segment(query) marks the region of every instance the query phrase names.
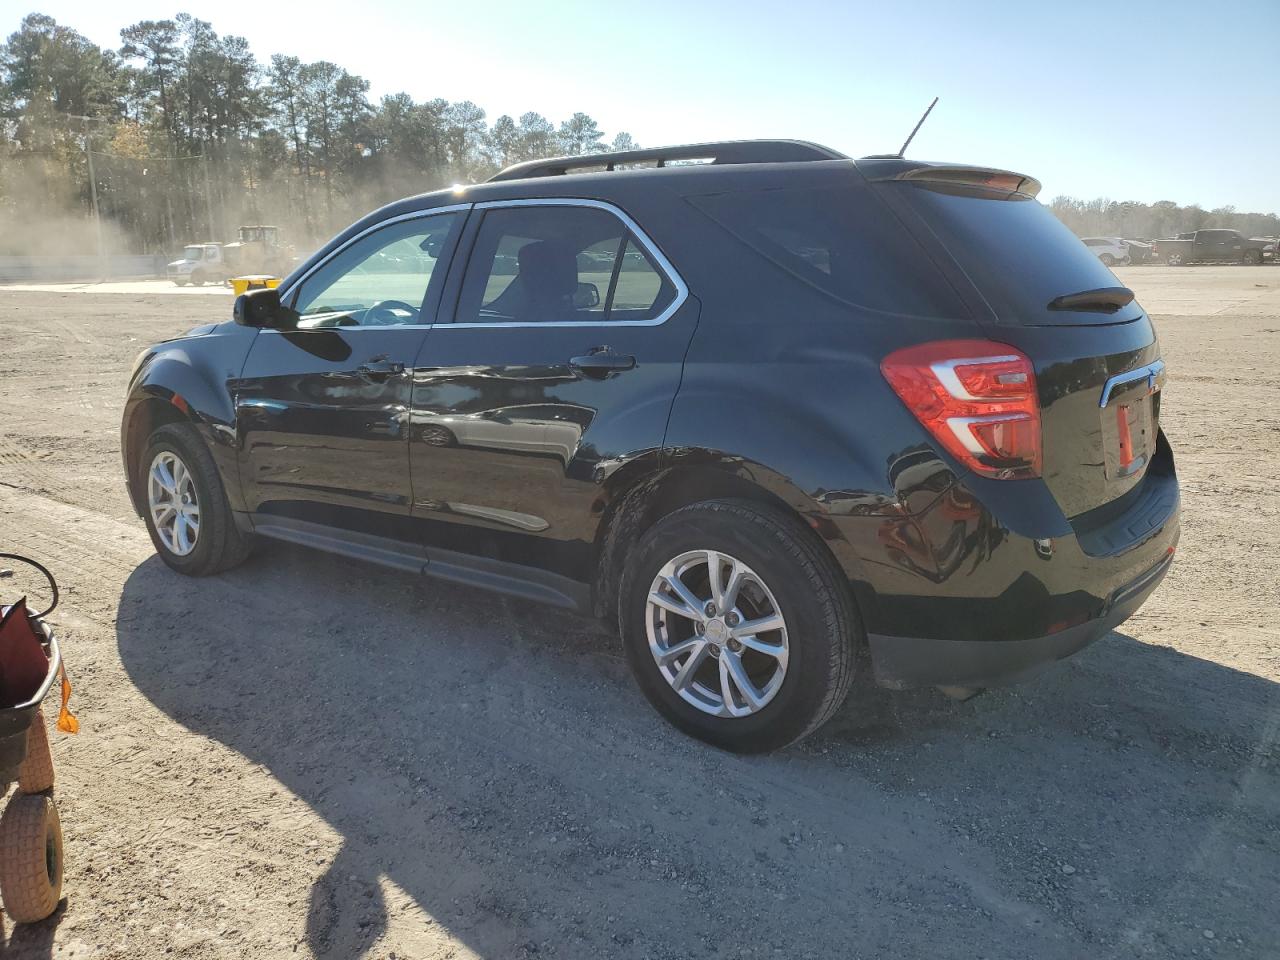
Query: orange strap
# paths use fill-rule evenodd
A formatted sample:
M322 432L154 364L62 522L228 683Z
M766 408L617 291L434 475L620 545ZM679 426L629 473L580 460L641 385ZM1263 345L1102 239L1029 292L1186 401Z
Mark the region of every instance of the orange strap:
M61 664L61 706L56 726L58 730L66 733L75 734L79 732L79 720L68 710L68 702L72 692L72 688L66 673L65 664Z

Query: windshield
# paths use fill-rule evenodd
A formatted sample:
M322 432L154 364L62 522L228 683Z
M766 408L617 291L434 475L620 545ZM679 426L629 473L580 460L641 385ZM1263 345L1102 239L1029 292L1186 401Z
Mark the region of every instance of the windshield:
M183 249L182 259L191 260L202 260L203 250L202 246L192 246L188 246Z

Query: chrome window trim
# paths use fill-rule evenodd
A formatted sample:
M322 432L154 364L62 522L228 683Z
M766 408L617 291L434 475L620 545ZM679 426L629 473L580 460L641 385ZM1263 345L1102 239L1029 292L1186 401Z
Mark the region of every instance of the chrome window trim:
M1107 408L1114 392L1134 383L1145 380L1147 388L1146 396L1151 394L1162 388L1166 376L1164 360L1157 360L1147 365L1128 372L1112 376L1104 384L1099 402L1099 408Z
M286 288L281 288L280 297L282 303L287 301L317 271L365 237L377 231L400 222L451 213L468 211L475 205L471 203L460 203L408 212L376 223L354 235L324 258L318 261ZM339 329L345 332L360 330L417 329L430 329L434 324L405 324L397 325L331 327L314 329L334 330ZM264 328L260 332L282 333L300 331L294 330L286 331Z
M657 317L647 320L605 321L559 321L547 322L485 321L463 322L439 321L429 324L326 327L313 329L338 330L347 333L364 330L403 330L501 328L552 328L571 327L600 328L654 326L662 325L683 306L689 295L688 287L672 263L631 217L620 208L609 202L583 198L549 197L485 201L477 203L461 203L409 212L373 224L350 238L326 257L314 264L280 293L281 301L286 303L312 275L355 243L372 233L399 222L442 214L507 207L558 206L586 207L603 210L617 218L644 249L676 290L672 301ZM301 332L263 328L259 333Z
M664 323L679 310L689 296L688 288L676 268L632 218L623 210L609 202L583 198L549 197L486 201L474 204L475 209L484 210L508 207L562 206L600 209L616 217L644 249L675 289L673 300L658 316L647 320L551 321L547 322L487 321L452 322L444 321L434 324L435 330L491 328L603 328L657 326Z

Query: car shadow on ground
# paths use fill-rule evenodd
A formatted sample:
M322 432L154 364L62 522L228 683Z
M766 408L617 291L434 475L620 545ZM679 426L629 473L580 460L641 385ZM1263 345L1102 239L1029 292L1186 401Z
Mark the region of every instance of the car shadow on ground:
M415 957L412 926L439 925L481 956L994 956L1170 955L1206 945L1205 929L1246 957L1266 949L1257 929L1273 923L1280 816L1275 751L1280 695L1268 680L1116 634L1025 686L959 703L929 691L894 695L859 682L849 704L822 733L796 748L765 757L736 757L691 741L661 723L632 684L615 638L595 624L556 611L292 548L272 547L235 572L205 581L185 580L151 557L129 575L118 610L118 652L136 688L177 722L261 764L342 836L341 849L311 890L304 935L317 956L360 957L398 915L400 948ZM385 903L381 878L391 880L426 916Z

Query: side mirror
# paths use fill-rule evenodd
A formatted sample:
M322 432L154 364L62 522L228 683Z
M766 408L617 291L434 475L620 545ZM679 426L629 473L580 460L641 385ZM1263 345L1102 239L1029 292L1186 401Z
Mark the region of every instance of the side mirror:
M575 309L589 309L598 306L601 301L599 290L596 284L585 282L579 282L573 296L573 305Z
M273 288L252 289L237 297L233 309L233 319L239 325L256 328L289 329L295 326L297 318L293 311L283 306L277 290Z

